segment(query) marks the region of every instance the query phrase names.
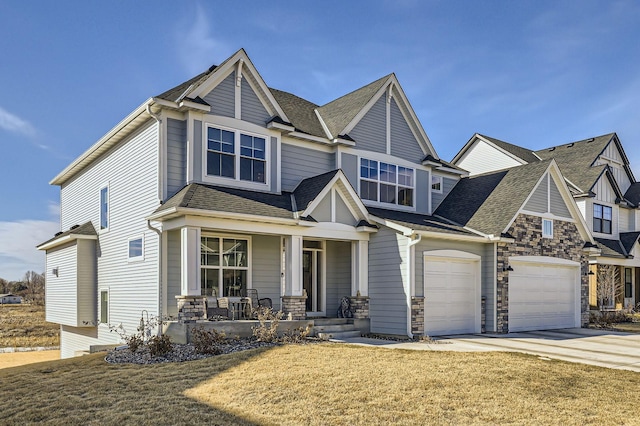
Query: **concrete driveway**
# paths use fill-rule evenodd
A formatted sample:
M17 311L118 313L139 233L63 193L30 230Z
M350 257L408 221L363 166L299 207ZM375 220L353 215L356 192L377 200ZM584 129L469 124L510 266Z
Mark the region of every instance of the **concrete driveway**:
M556 359L605 367L640 372L640 334L627 333L576 328L570 329L513 333L502 335L493 334L446 336L437 338L433 343L423 342L403 342L364 338L345 339L344 342L348 343L389 348L418 350L475 352L476 351L507 351L522 352L552 359Z

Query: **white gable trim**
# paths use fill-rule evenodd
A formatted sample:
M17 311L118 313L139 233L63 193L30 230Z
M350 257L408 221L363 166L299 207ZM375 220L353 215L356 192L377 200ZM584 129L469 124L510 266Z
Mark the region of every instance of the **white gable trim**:
M320 203L335 188L347 206L354 218L361 220L368 220L369 215L366 208L351 185L342 171L343 170L338 170L336 174L327 184L323 189L299 216L309 216ZM354 210L349 199L351 199L356 206L358 211ZM332 203L332 209L335 210L335 203ZM335 213L336 212L332 211L332 219ZM342 182L342 185L337 184Z

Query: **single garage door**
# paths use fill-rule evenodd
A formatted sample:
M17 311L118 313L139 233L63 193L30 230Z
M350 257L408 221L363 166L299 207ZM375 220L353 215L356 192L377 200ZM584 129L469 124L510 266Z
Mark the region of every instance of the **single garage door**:
M579 264L575 262L565 261L567 263L545 263L545 258L539 258L535 261L522 262L511 258L509 263L514 270L509 273L509 332L552 329L580 327L579 283Z
M425 309L425 333L430 336L453 334L480 333L480 257L466 252L448 251L425 252L424 259Z

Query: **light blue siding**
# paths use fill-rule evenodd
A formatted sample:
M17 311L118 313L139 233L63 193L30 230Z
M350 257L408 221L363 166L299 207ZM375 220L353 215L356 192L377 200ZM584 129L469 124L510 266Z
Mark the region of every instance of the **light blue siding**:
M530 198L526 204L524 208L529 211L534 212L541 213L545 213L548 211L548 207L547 203L548 199L548 175L546 175L541 181L532 194Z
M359 149L377 152L386 152L386 112L385 97L381 96L380 98L371 108L352 130L349 134L356 142L356 147Z
M443 190L442 193L438 193L432 192L432 208L434 212L443 200L451 191L455 186L458 181L457 179L448 178L443 176L443 181L442 186ZM430 187L430 181L429 183L429 189Z
M167 120L167 199L178 192L186 183L186 121L177 120L169 118Z
M567 218L571 218L571 214L560 193L560 192L553 179L550 179L550 199L551 213L558 216Z
M336 317L341 297L351 296L351 242L326 241L326 254L327 258L326 267L326 272L327 276L326 283L327 287L326 294L326 317Z
M372 235L369 244L369 286L371 331L375 333L402 335L407 335L407 297L404 284L408 281L407 270L407 238L386 227L381 227L377 233Z
M252 287L258 290L259 298L271 298L276 311L280 309L281 305L280 295L281 281L281 273L280 268L281 262L280 253L280 237L274 236L265 236L257 235L252 237L252 263L251 267L252 273Z
M281 179L283 191L292 191L299 183L303 179L321 174L335 169L334 154L283 143L281 149L282 160L281 168L282 172Z
M394 99L392 99L390 111L391 133L391 154L397 157L416 163L421 163L425 156L418 142L414 136L409 126Z
M341 168L347 178L355 190L358 186L359 171L358 162L358 158L356 155L341 153Z
M249 83L243 78L241 85L241 116L242 120L250 122L257 125L264 126L269 119L271 118L270 115L264 107L258 97L252 89Z
M430 189L430 181L429 174L426 170L416 169L416 173L415 177L416 181L416 187L414 197L416 209L416 213L426 214L430 214L428 202L428 198Z
M235 73L232 73L219 84L208 94L203 98L211 107L211 114L229 117L235 117Z

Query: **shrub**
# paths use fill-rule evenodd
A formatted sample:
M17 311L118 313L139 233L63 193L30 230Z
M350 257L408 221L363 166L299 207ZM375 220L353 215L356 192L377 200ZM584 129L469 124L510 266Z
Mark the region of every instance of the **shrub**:
M301 343L305 341L309 334L311 330L311 325L306 327L300 327L286 331L281 339L282 343Z
M168 335L162 335L160 336L152 336L148 341L147 345L150 353L153 357L165 355L173 350L173 346Z
M590 311L590 323L602 327L609 327L613 324L617 323L632 322L633 318L630 314L624 311Z
M219 332L216 330L207 330L202 327L198 327L191 330L192 343L196 351L201 354L211 354L216 355L222 353L220 346L225 340L226 336L224 332Z
M271 343L272 342L277 342L278 340L277 330L279 325L279 321L284 317L282 311L275 312L270 308L261 308L257 310L257 317L260 325L252 327L253 335L258 341Z

